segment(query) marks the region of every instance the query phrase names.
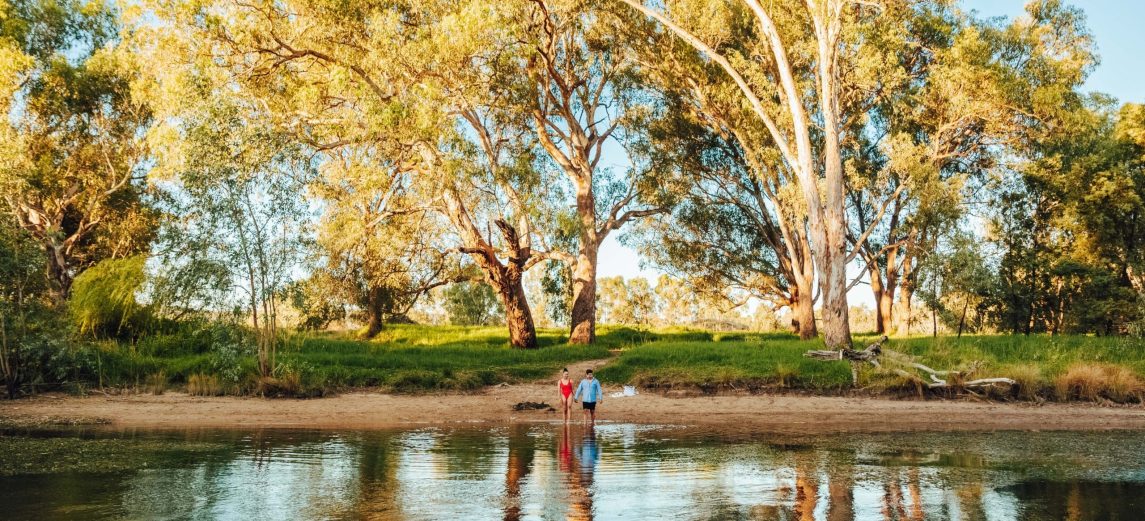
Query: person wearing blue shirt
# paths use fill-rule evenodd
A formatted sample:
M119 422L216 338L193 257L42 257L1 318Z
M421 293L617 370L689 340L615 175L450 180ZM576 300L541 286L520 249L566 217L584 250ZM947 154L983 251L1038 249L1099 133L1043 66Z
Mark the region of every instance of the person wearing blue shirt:
M574 401L581 401L582 403L585 423L595 425L595 411L597 404L602 403L603 395L603 391L599 381L595 380L592 369L587 369L585 378L580 382L574 395Z

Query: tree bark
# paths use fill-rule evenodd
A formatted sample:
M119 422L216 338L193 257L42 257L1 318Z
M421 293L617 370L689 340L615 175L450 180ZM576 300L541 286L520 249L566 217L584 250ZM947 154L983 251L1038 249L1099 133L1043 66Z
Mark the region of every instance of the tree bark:
M877 320L879 327L877 333L881 334L886 333L892 333L894 321L894 291L890 288L884 289L878 300L878 307Z
M61 305L65 303L69 297L72 284L74 278L70 272L68 260L63 251L62 246L51 243L44 247L47 255L47 273L49 280L54 283L52 295L56 304Z
M363 337L369 339L374 337L381 332L384 326L383 315L383 308L386 295L384 289L380 287L370 287L368 294L367 310L368 325Z
M813 296L810 284L806 284L807 288L800 288L805 284L801 284L792 290L793 300L792 308L793 314L792 324L794 332L798 334L801 340L808 340L814 338L819 334L815 320Z
M828 267L827 273L821 276L821 286L824 299L822 308L824 340L827 346L837 349L851 348L852 343L849 326L849 312L846 291L845 265L841 262L829 262L824 259ZM834 261L838 259L830 259Z
M965 322L965 320L969 304L969 300L965 300L964 307L961 314L958 328L957 337L960 338L962 334Z
M883 298L885 293L882 282L881 274L876 260L871 259L867 261L867 268L870 286L875 304L875 316L876 320L875 331L878 335L886 332L888 323L885 320L882 311L882 306Z
M513 347L529 349L538 347L535 326L520 276L513 281L508 281L503 285L494 287L498 290L505 312L505 316L510 335L510 342Z
M903 262L901 272L901 284L898 293L897 305L894 314L896 321L895 331L897 335L904 336L909 336L910 332L910 325L912 318L912 307L913 291L916 278L914 271L914 256L907 256Z
M573 303L571 312L569 344L592 344L595 340L597 248L594 244L584 243L573 271Z

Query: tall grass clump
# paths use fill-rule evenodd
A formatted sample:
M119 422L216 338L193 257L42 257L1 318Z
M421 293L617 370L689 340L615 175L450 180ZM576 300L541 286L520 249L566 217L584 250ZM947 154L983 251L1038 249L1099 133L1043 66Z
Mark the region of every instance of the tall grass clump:
M1047 381L1043 377L1042 369L1037 366L1032 364L1016 364L1004 368L999 373L1014 380L1016 384L1012 389L1014 397L1020 400L1033 401L1039 400L1044 392L1049 386Z
M1140 402L1145 391L1145 385L1133 371L1123 366L1097 363L1081 363L1073 365L1063 374L1056 379L1055 384L1058 398L1062 400L1073 400L1096 401L1104 399L1119 403Z
M154 395L161 395L166 391L168 383L168 379L165 371L161 370L148 376L146 380L146 385L147 391Z
M194 396L220 396L224 394L224 390L219 378L213 375L199 374L194 374L188 377L187 386L187 393Z

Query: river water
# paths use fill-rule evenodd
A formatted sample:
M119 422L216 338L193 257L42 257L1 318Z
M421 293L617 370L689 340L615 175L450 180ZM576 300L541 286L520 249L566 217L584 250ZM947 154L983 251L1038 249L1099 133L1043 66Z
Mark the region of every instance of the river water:
M913 433L842 435L782 435L736 431L712 432L711 428L601 424L594 429L550 424L520 424L491 428L430 428L361 432L278 430L242 431L191 430L173 431L89 430L9 431L0 436L0 519L276 519L762 519L821 520L1145 520L1145 435L1137 432Z

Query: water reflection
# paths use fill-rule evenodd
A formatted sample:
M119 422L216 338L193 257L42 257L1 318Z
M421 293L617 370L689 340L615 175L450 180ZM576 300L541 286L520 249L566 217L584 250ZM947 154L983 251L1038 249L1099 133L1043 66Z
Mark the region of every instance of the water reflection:
M1136 519L1145 509L1145 442L1138 433L934 434L792 437L707 433L699 430L607 424L598 426L518 424L496 429L427 429L387 432L208 431L168 432L68 433L64 437L88 457L100 457L92 439L110 437L127 442L162 439L167 445L128 471L94 473L59 472L0 477L0 501L5 519L506 519L723 518L834 521L855 520L1058 520ZM17 438L0 436L0 455L7 452L5 444Z

